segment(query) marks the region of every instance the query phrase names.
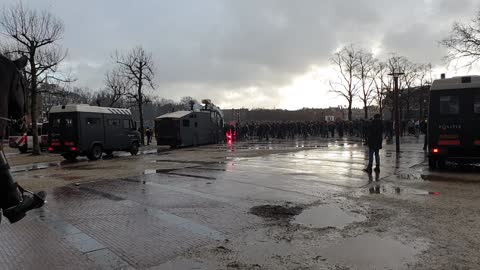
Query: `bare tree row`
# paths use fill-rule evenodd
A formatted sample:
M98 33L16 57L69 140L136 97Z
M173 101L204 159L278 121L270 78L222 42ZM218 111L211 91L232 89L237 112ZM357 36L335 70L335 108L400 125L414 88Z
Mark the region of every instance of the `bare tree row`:
M410 103L410 92L416 87L424 87L432 82L432 64L418 64L411 61L405 57L394 54L384 60L377 59L373 54L363 49L352 45L344 47L333 55L331 62L337 73L337 78L330 81L331 91L346 99L348 106L348 119L352 121L352 107L355 100L361 101L364 109L364 118L368 120L368 108L375 103L379 109L379 113L383 114L385 106L391 107L392 78L389 74L400 72L404 73L399 79L399 87L402 93L401 97L409 110Z

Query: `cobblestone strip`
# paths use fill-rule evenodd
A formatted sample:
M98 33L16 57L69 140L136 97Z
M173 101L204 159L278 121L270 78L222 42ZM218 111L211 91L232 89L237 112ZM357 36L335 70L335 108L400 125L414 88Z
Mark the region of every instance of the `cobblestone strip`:
M61 219L46 209L42 209L39 214L39 218L49 228L55 232L63 239L67 241L72 246L81 252L97 265L101 270L116 270L133 269L130 265L103 245L71 224Z
M0 269L5 270L35 270L39 269L60 270L68 269L71 270L96 269L101 269L93 261L82 255L82 253L70 245L49 228L45 223L41 223L31 214L21 221L15 224L0 224Z
M171 225L174 225L178 227L198 235L210 238L211 239L221 241L225 240L226 238L221 232L214 230L208 227L194 222L188 219L183 218L152 207L147 207L133 201L126 200L119 203L127 206L140 206L144 207L147 212L151 215Z

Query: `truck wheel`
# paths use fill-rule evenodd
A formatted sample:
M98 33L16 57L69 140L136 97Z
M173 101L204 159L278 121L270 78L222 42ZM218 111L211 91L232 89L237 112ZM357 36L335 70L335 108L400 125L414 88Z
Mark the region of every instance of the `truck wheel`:
M20 153L23 154L27 153L28 149L29 148L25 145L26 146L22 146L18 148Z
M443 159L439 159L437 162L437 164L438 168L442 170L446 168L446 163L445 159L441 158Z
M63 156L65 160L72 162L76 161L77 155L72 153L67 153L69 154L62 154L62 158Z
M139 144L136 142L132 143L132 144L130 148L130 151L131 155L137 155L139 151Z
M100 145L96 144L90 150L87 156L89 160L94 161L100 159L102 157L103 151L102 147Z
M437 166L436 167L437 163L436 159L430 157L428 160L428 164L430 169L435 169Z

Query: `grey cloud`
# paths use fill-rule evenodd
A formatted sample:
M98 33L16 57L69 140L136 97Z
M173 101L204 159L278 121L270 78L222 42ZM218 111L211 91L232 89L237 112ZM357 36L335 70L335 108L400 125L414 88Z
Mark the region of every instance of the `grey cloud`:
M280 96L277 89L290 83L293 78L308 71L312 65L326 66L334 50L344 44L354 43L365 48L380 44L384 52L396 51L409 57L414 61L439 63L445 51L437 46L437 41L449 32L453 20L470 17L479 4L474 0L424 0L387 1L381 0L305 0L301 1L279 0L206 0L202 1L184 0L173 1L87 0L83 1L63 0L25 0L31 7L46 8L64 20L66 30L63 45L69 49L69 62L82 64L77 69L78 84L94 88L102 87L104 72L111 64L110 54L116 49L123 50L141 44L154 55L157 67L157 92L165 98L176 98L187 95L201 98L208 95L218 103L232 104L241 106L258 96L270 97L263 104L272 107L279 103ZM246 90L255 85L260 90L256 93ZM94 61L98 66L81 66ZM17 0L7 0L9 4Z

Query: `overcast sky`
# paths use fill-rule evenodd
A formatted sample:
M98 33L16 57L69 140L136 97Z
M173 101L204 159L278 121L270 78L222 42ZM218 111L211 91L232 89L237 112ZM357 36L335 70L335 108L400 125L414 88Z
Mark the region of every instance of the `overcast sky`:
M480 7L480 0L405 0L401 1L377 0L175 0L168 1L156 0L30 0L23 3L32 8L47 9L65 23L65 36L61 42L69 53L65 65L71 68L78 80L75 85L96 89L103 88L104 73L112 67L110 56L114 50L125 50L140 45L153 54L156 66L155 94L163 98L178 99L183 96L191 96L198 99L209 98L223 108L240 107L256 107L297 109L303 107L325 107L346 104L343 100L330 93L327 82L333 74L328 62L334 51L346 44L353 43L373 52L381 58L394 51L417 63L432 62L438 72L445 72L450 76L462 71L448 70L442 61L445 51L437 42L447 36L454 21L466 21L473 17ZM1 6L10 5L18 0L0 0Z

